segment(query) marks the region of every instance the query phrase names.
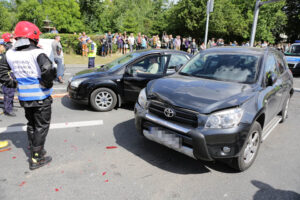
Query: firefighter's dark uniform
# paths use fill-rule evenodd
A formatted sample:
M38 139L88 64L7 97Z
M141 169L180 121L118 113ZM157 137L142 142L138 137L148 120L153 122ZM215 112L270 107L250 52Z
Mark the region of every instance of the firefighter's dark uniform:
M13 49L8 50L0 62L0 81L7 87L17 87L20 104L25 110L25 116L28 121L27 128L28 139L31 150L30 169L34 169L42 166L45 152L44 147L47 134L49 129L51 117L51 109L52 99L51 95L52 91L53 81L56 77L56 69L52 67L52 63L43 50L37 47L35 42L28 39L30 41L30 45L26 45ZM12 70L17 80L12 80L8 75L9 70ZM47 157L49 163L51 158L52 157Z
M4 85L2 85L2 89L4 97L4 102L3 100L4 106L4 114L11 116L14 116L13 111L13 102L15 90L15 88L11 88ZM4 44L6 51L7 51L12 48L12 44L10 43L5 43L5 46ZM15 78L13 74L14 73L9 72L9 75L11 79L13 79ZM3 55L0 56L3 57Z

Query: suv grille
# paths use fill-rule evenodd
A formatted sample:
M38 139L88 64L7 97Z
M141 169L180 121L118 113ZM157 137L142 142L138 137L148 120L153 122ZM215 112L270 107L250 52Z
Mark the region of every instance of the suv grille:
M151 101L149 107L149 112L158 116L164 119L177 122L195 127L199 126L198 125L198 121L197 112L181 108L170 106L164 104L160 102L155 101ZM170 107L175 111L175 115L172 117L167 117L164 113L165 108L167 108Z

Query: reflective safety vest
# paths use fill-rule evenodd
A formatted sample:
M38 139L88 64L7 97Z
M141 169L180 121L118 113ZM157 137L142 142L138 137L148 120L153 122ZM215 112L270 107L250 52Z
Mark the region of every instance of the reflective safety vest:
M13 49L7 51L6 55L7 61L13 72L15 76L18 83L17 92L18 90L18 97L20 101L27 101L42 100L48 98L52 92L52 88L46 88L40 84L41 74L40 68L37 62L37 57L42 53L46 53L41 49L34 49L26 51L17 51Z
M96 57L97 50L97 46L96 43L93 42L89 44L88 47L89 52L88 53L88 57ZM94 45L94 49L92 53L91 50L92 52L92 43Z

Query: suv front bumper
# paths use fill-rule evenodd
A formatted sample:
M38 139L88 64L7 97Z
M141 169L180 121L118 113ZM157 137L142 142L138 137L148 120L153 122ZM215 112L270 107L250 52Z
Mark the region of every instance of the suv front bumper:
M252 124L241 124L237 127L229 129L205 129L201 127L194 128L185 126L181 124L162 119L144 109L136 102L134 113L135 111L135 125L139 133L145 136L146 138L161 144L196 159L210 161L223 158L230 158L238 156L244 144ZM158 130L153 132L153 129ZM179 141L179 144L176 142Z

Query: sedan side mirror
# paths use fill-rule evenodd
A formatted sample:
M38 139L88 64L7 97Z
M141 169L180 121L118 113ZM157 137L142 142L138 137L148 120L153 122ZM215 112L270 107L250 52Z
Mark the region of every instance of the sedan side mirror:
M277 77L276 73L272 72L270 73L268 73L267 76L267 86L271 86L277 81Z

